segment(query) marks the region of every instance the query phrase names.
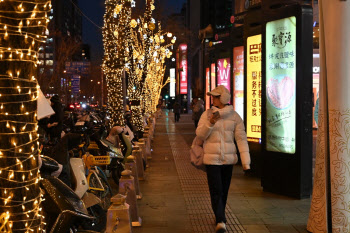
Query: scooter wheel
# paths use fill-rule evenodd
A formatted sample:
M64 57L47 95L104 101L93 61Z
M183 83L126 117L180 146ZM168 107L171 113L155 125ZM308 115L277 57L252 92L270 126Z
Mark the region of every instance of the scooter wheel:
M100 232L106 228L107 216L106 211L98 204L95 205L88 208L88 213L96 219L89 221L84 221L82 224L83 229L86 230L91 230Z

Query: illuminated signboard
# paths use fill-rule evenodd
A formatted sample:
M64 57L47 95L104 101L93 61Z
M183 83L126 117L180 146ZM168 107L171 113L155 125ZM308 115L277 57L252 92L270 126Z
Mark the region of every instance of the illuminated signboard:
M295 16L278 20L267 23L266 28L266 108L266 150L271 151L294 154L295 152L296 118L296 31L296 18Z
M180 93L180 84L179 69L180 63L179 54L179 50L177 50L176 53L176 94L179 95Z
M74 95L78 94L80 91L80 78L82 78L78 75L73 75L71 79L71 94Z
M241 46L239 47L235 47L233 50L233 73L234 79L233 83L234 97L234 110L240 115L243 120L244 118L244 48L245 47Z
M218 81L217 79L218 85L223 85L230 91L231 88L230 87L231 69L230 58L226 58L222 59L219 59L217 62L217 69Z
M176 81L175 72L175 68L171 68L170 71L170 97L175 97L175 89Z
M215 63L212 63L211 66L211 83L210 87L212 91L216 86L216 74Z
M314 49L313 60L313 101L314 99L313 108L313 126L314 128L318 128L317 122L318 120L318 115L317 111L315 112L316 103L317 104L319 104L319 100L318 102L319 96L319 74L320 70L319 51L318 49Z
M180 90L180 94L187 94L187 44L180 44L180 70L182 69L182 71L180 71Z
M255 35L247 38L247 133L248 141L260 142L261 136L261 81L261 35Z
M206 69L206 74L205 89L205 93L209 92L210 88L210 71L209 67L207 68ZM209 109L210 107L210 96L206 95L206 109Z

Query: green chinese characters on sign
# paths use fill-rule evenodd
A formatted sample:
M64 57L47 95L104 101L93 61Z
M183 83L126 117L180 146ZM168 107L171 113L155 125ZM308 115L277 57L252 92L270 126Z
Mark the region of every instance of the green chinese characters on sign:
M296 122L296 18L294 17L285 18L267 23L266 28L266 115L266 150L270 151L294 154L295 150Z

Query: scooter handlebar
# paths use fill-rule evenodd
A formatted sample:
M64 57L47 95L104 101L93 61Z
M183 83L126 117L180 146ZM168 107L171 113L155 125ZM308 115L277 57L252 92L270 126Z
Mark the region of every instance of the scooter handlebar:
M60 169L59 164L58 162L51 158L47 156L41 156L42 162L41 169L40 167L40 172L44 174L50 174L54 172L59 170Z

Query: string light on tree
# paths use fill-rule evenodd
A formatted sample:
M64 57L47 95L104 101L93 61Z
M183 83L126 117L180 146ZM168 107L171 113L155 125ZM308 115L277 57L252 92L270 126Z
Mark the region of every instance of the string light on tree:
M111 117L110 126L119 125L124 125L124 110L123 101L122 78L124 72L125 64L128 63L128 51L126 50L131 42L130 36L131 4L131 0L105 0L106 10L104 17L103 38L105 53L103 64L103 70L105 74L107 83L107 105Z
M50 0L28 0L24 1L0 0L0 124L0 208L1 212L0 221L0 228L8 232L44 232L44 224L41 206L42 196L39 186L40 176L38 168L38 154L37 111L38 85L35 77L38 60L39 45L46 40L45 32L49 21L48 14L51 8Z

